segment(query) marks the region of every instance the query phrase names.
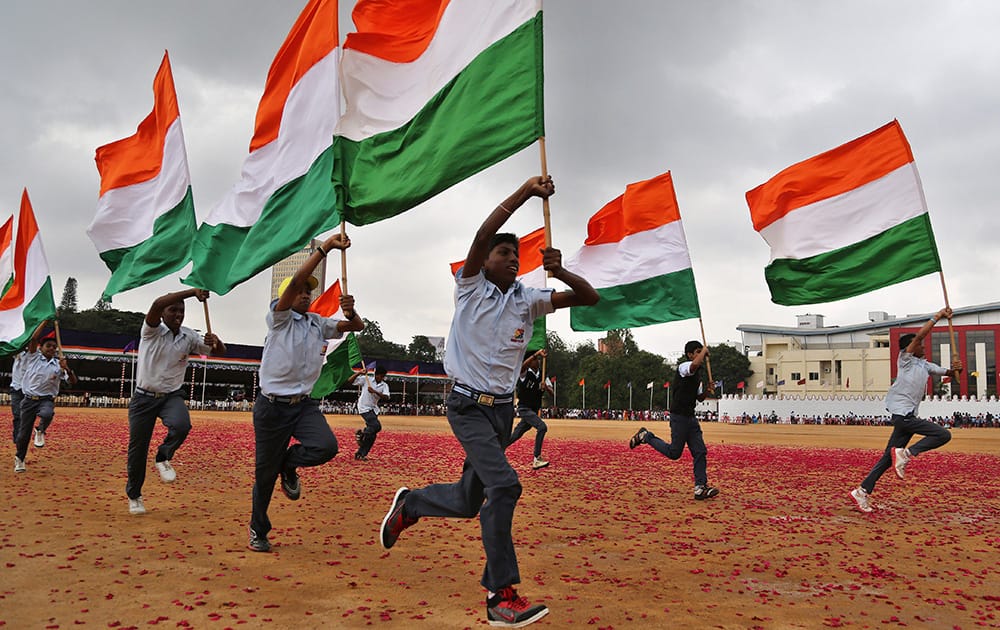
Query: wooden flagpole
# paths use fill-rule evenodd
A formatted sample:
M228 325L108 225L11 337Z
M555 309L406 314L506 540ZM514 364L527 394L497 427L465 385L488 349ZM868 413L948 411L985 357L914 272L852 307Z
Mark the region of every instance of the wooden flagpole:
M204 309L204 313L206 328L208 334L212 334L212 329L210 319L209 308L207 299L202 302Z
M959 356L956 341L955 334L953 326L952 317L948 316L948 325L951 348L951 360L953 366ZM939 274L946 308L950 308L949 300L944 277L943 270L939 270Z
M714 389L714 384L715 382L713 378L710 363L710 357L706 355L705 360L706 368L708 373L708 377L713 389ZM707 342L704 329L702 317L699 317L699 322L702 338L703 344L707 349Z
M550 206L548 197L542 200L545 242L546 248L551 247L552 242L550 214ZM541 174L543 178L548 178L547 161L544 136L540 136L539 141L541 168Z
M65 358L63 352L60 332L58 319L53 319L54 330L55 334L57 343L57 350L60 361Z

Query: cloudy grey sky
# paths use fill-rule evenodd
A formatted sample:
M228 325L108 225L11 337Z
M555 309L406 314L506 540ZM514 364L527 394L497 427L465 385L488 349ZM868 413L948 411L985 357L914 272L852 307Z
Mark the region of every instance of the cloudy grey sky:
M953 307L1000 300L993 274L1000 266L996 165L1000 164L1000 52L1000 3L985 0L965 2L829 0L700 2L549 0L545 3L545 82L548 164L558 186L552 205L554 243L567 257L583 243L587 218L631 183L671 170L693 261L708 342L739 339L739 323L795 324L795 314L822 312L832 326L859 323L874 309L899 315L937 310L943 303L939 279L932 275L842 302L804 307L772 305L762 273L770 252L752 227L744 194L783 168L898 119L911 143L924 186ZM85 233L96 206L100 180L93 159L95 147L129 135L152 108L151 83L165 48L170 52L187 146L196 206L200 220L239 178L268 66L305 1L177 0L171 2L10 0L0 8L0 215L17 212L22 187L29 189L49 259L57 302L68 277L76 277L81 308L95 304L109 275ZM350 230L349 282L363 316L379 321L387 338L405 344L416 334L446 335L452 313L452 287L447 264L462 257L483 216L522 181L541 170L536 145L393 220ZM210 303L213 327L227 342L262 344L268 283L263 274ZM697 319L634 330L641 347L671 355L688 339L700 337ZM115 297L117 308L144 311L157 295L179 288L183 273ZM520 234L541 226L541 205L521 210L507 226ZM570 331L568 313L549 317L549 327L572 344L599 336ZM350 30L350 2L341 1L341 38ZM200 309L190 309L187 325L203 327Z

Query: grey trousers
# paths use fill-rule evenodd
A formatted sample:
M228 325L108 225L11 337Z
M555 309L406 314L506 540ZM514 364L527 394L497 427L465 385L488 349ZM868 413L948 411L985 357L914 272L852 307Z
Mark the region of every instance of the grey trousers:
M250 526L258 536L266 537L272 527L267 512L277 479L283 469L318 466L332 459L338 453L338 443L316 401L308 398L296 404L273 403L263 395L258 395L253 410L253 421L255 441L255 480L252 497L252 512ZM292 436L300 442L288 447Z
M481 582L482 586L493 592L520 582L517 560L512 538L512 523L515 507L523 489L504 452L509 443L514 415L513 403L486 407L461 394L452 391L447 400L447 417L454 434L467 454L458 482L447 484L436 484L413 490L405 498L405 513L412 517L445 517L472 518L479 514L482 539L486 557L486 564Z
M38 428L43 434L51 423L54 416L54 401L49 397L34 401L31 397L23 396L20 406L20 422L16 444L16 455L21 461L25 459L30 441L35 427L34 422L37 417L39 421Z
M545 435L547 431L547 425L539 416L535 410L527 407L518 407L516 412L520 420L512 432L510 443L514 443L524 435L530 428L534 428L536 431L533 455L536 459L541 457L543 443Z
M935 423L918 418L912 414L904 415L892 414L891 419L893 430L882 456L875 465L861 485L867 493L872 493L877 482L886 470L892 466L892 450L896 448L905 448L915 434L925 436L909 449L911 456L916 456L923 452L942 446L951 440L951 433L946 429Z
M168 431L155 456L155 462L171 460L177 449L183 444L191 429L190 415L184 401L183 393L180 391L158 398L134 392L130 401L128 414L129 424L129 441L127 455L127 473L126 494L132 500L141 496L146 475L148 451L157 418L161 418Z
M11 388L10 393L13 431L12 436L12 440L16 443L18 435L18 431L20 424L20 405L23 398L23 394L20 390Z

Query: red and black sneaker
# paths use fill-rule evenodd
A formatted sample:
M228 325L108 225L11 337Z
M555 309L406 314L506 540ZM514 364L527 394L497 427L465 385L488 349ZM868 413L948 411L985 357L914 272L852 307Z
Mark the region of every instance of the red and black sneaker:
M500 590L495 594L487 599L487 620L490 626L517 628L526 626L544 617L549 611L545 605L531 605L527 599L519 596L514 588L508 587Z
M389 549L393 547L402 531L416 523L418 519L404 516L405 497L409 492L408 488L402 487L397 490L392 503L382 522L380 529L380 542L385 549Z

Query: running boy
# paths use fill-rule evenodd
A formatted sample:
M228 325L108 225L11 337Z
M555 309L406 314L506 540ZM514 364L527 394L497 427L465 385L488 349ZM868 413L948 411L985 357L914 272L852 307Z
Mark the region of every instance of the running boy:
M58 347L56 337L49 337L39 340L43 327L39 325L30 339L21 381L23 395L20 407L20 422L16 443L15 472L26 472L25 459L30 440L33 432L35 448L45 447L45 434L54 417L54 397L59 394L61 380L73 385L77 384L77 377L67 364L65 358L56 358ZM35 426L36 417L40 422Z
M387 372L386 368L379 366L374 370L374 379L369 379L365 369L356 372L347 380L348 384L353 384L361 376L365 377L359 387L360 391L357 405L358 411L365 423L365 428L357 431L356 436L358 448L354 456L355 460L367 461L367 457L382 427L378 419L379 409L379 403L390 396L389 386L385 379Z
M520 579L512 537L512 519L522 487L504 452L510 441L514 414L513 392L534 320L558 308L595 304L600 296L586 280L562 267L560 251L547 247L543 252L543 267L571 289L563 292L527 287L516 280L519 267L519 241L514 234L496 232L522 204L532 197L547 198L555 192L551 177L533 177L493 210L476 233L461 270L456 274L455 311L447 343L445 370L456 381L447 401L447 419L466 456L460 481L449 484L436 484L413 490L399 488L380 527L380 542L386 550L394 546L402 531L424 517L480 518L486 565L480 584L487 589L487 621L493 626L522 627L549 613L544 605L532 605L514 590Z
M318 466L332 459L338 452L337 441L315 399L309 396L322 370L326 340L341 338L345 332L362 330L365 324L355 310L353 296L341 295L340 304L345 320L326 318L308 311L317 281L311 274L331 249L347 249L351 240L336 233L314 250L293 276L284 280L279 287L278 295L266 317L268 332L264 345L260 369L260 392L252 409L255 441L255 481L252 494L252 512L249 530L249 549L259 552L269 552L271 548L267 536L272 527L267 513L276 481L280 475L282 491L290 501L298 500L302 494L297 468ZM299 442L289 447L293 435Z
M695 416L696 403L705 399L700 369L708 356L708 348L695 339L686 344L684 350L687 360L679 365L670 388L673 395L669 409L671 440L669 444L643 427L630 439L629 448L633 449L642 444L648 444L665 456L673 460L679 459L686 444L693 458L694 486L694 498L700 501L718 496L719 490L707 484L707 451L699 421ZM708 382L708 394L714 394L714 384Z
M952 310L946 307L929 319L916 334L904 334L899 339L899 355L897 361L897 377L887 393L884 406L891 414L893 429L884 452L860 486L850 493L860 510L864 512L871 512L870 496L883 473L891 466L900 479L904 479L905 469L910 460L924 452L941 447L951 439L951 432L936 423L918 418L916 414L927 387L927 379L930 374L945 375L954 378L964 369L961 361L955 361L953 366L947 369L924 360L923 340L941 318L951 318ZM925 436L910 448L906 447L914 434Z
M149 446L158 416L167 429L167 433L155 456L155 466L163 482L170 483L176 479L176 472L171 463L175 453L185 441L191 429L190 415L186 405L183 385L189 356L193 354L223 356L226 350L225 346L215 334L207 333L202 337L192 329L182 326L185 315L185 300L194 297L203 303L208 297L208 291L192 288L159 296L151 305L141 326L138 353L137 385L129 403L129 442L127 454L127 481L125 490L129 503L129 513L136 515L146 514L141 490L145 480Z
M522 437L529 429L534 428L536 432L534 447L532 468L536 470L547 467L550 463L541 457L544 438L547 431L547 425L539 416L543 393L553 391L547 382L543 382L539 368L539 357L546 357L546 352L543 348L524 360L517 385L517 395L518 401L516 411L520 421L513 430L510 442L513 443Z

